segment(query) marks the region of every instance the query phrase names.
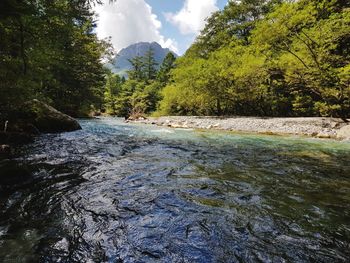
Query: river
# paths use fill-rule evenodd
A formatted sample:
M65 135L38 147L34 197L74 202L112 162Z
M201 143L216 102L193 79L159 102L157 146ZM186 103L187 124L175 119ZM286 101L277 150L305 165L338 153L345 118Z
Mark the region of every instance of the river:
M83 130L69 133L41 135L34 143L24 146L13 160L0 161L0 262L231 262L350 262L350 143L308 138L256 135L223 132L170 129L162 127L126 124L119 119L105 118L93 120L80 120Z

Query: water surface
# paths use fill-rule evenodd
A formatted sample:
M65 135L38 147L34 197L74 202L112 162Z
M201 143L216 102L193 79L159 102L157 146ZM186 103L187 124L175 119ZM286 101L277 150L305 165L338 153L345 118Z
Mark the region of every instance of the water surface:
M0 262L348 262L350 257L350 143L305 138L238 134L222 132L170 129L159 127L125 124L119 119L106 118L99 120L82 120L83 131L53 135L43 135L32 144L24 147L14 160L0 161Z

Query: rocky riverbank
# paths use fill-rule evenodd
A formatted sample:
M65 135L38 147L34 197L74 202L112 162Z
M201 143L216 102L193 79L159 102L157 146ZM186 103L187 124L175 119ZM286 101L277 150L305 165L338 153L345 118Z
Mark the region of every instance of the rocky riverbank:
M273 118L251 117L209 117L187 116L167 116L165 117L153 117L145 119L140 119L131 121L129 122L148 124L178 128L211 129L232 131L254 133L284 135L292 135L309 136L321 138L328 138L344 140L350 140L350 125L342 120L337 118L308 117L290 118Z
M81 129L81 127L75 119L38 100L33 100L28 102L20 108L16 114L16 117L8 120L0 120L0 159L3 158L9 157L13 151L13 146L25 144L33 141L36 135L43 133L52 133L67 132Z

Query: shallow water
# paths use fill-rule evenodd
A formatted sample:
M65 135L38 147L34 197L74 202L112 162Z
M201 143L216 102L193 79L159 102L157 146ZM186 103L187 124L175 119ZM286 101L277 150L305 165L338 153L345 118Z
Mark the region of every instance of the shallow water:
M0 162L0 262L350 262L350 143L304 138L239 134L220 132L170 129L150 126L128 125L117 119L107 118L99 120L81 120L83 130L70 133L40 136L34 143L23 148L15 160Z

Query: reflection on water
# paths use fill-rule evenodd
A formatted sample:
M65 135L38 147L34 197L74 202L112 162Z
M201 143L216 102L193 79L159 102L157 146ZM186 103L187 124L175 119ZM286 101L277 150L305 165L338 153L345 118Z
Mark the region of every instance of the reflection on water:
M288 137L247 135L219 132L208 132L189 130L174 130L148 126L126 125L117 119L81 120L83 130L71 133L41 136L34 144L24 147L16 160L0 162L0 262L350 262L350 143Z

